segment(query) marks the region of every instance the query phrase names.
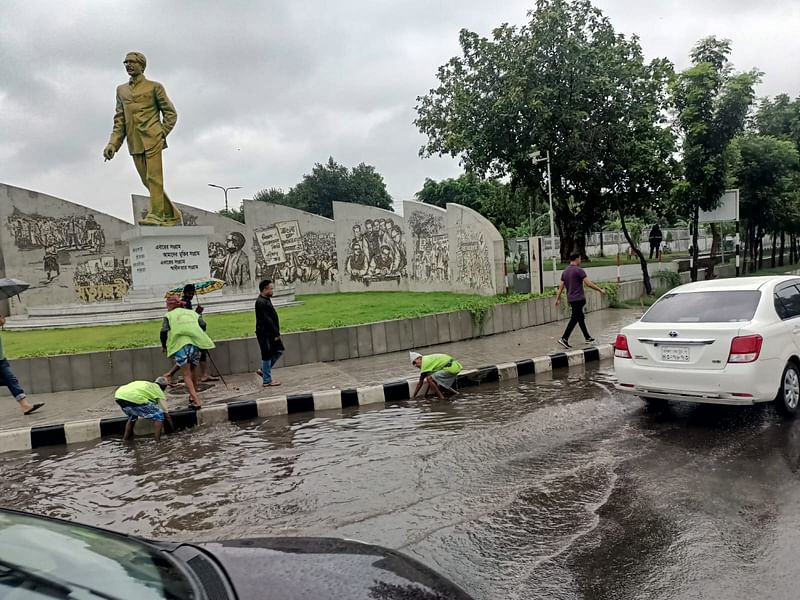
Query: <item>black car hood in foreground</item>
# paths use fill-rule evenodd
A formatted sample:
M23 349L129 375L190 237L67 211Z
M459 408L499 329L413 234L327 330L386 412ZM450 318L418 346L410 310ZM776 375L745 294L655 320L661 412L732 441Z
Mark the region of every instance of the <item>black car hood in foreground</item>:
M473 600L470 596L451 582L417 561L397 552L373 545L352 541L327 538L260 538L193 544L214 556L228 574L240 600L322 600L326 599L369 600Z

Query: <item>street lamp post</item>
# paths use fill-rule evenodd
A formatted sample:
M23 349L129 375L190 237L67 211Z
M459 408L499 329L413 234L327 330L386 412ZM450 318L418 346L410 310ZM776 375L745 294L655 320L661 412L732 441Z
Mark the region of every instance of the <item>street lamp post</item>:
M530 156L534 164L541 162L546 161L547 165L547 176L548 188L549 206L550 232L553 270L553 278L554 286L557 287L556 280L557 265L556 260L556 252L554 228L554 216L551 179L550 155L548 150L545 157L541 157L541 153L535 149Z
M228 211L228 191L242 188L239 186L235 186L225 187L211 183L209 183L208 186L216 188L223 190L225 199L225 208L226 214Z

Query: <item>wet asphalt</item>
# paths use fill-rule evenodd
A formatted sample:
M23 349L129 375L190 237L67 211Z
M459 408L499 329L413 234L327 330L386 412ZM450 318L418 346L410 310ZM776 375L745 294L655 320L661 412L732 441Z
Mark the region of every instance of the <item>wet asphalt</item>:
M473 389L451 402L422 401L222 425L169 436L159 444L144 438L125 446L118 440L0 457L0 497L4 506L70 519L163 540L207 540L265 535L331 535L362 540L400 549L434 567L480 599L687 598L797 598L800 548L800 421L784 421L769 405L745 408L679 405L656 411L613 390L613 370L606 365Z

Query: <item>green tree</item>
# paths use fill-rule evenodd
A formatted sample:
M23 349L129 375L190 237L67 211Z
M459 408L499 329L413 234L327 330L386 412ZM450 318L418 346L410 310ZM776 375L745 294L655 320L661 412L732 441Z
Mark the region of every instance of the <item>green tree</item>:
M638 41L617 34L608 19L587 0L538 0L527 24L519 28L505 24L495 29L489 39L464 29L460 34L461 54L438 69L439 86L418 99L416 125L429 139L420 152L422 156L450 154L459 158L467 171L490 177L508 177L513 188L546 189L546 162L532 162L531 150L550 151L553 196L563 259L575 249L585 253L585 235L607 210L605 163L615 147L614 139L620 129L620 99L631 95L625 60L640 52Z
M244 214L243 207L239 209L232 208L228 209L222 209L218 211L220 215L237 221L241 223L245 222L244 218Z
M791 100L787 94L780 94L773 99L765 98L760 101L758 110L753 119L753 128L761 135L772 136L778 139L792 142L800 152L800 99ZM786 236L789 235L789 256L791 263L795 262L797 255L797 235L800 228L800 220L797 216L800 212L800 169L791 174L791 180L784 195L784 200L781 209L780 229L778 233L780 240L780 250L778 256L778 265L783 267L784 263ZM775 254L775 245L773 242L773 257Z
M669 82L674 73L671 62L659 58L646 64L639 44L632 44L623 49L627 52L618 66L617 80L623 83L626 93L618 94L614 107L617 112L617 128L608 130L613 132L602 158L606 180L604 188L611 201L610 205L618 215L621 229L628 243L638 258L642 270L644 287L647 294L653 293L647 261L640 247L644 218L662 215L673 185L677 170L673 156L675 149L675 137L667 122L667 111L669 107ZM628 228L629 219L634 227Z
M272 187L272 188L265 189L258 192L254 196L254 200L277 204L287 205L287 193L281 189Z
M512 229L527 225L529 214L529 203L527 190L521 188L511 189L511 186L492 179L484 179L473 173L466 173L456 178L450 178L438 182L426 177L423 187L415 196L417 200L443 208L449 203L461 204L478 212L487 218L501 231Z
M288 194L292 199L296 207L302 210L329 218L333 218L333 209L332 202L337 201L350 201L349 174L347 167L339 164L330 156L326 164L316 163L313 168L311 174L305 174L301 182L292 188Z
M676 122L682 137L682 166L684 178L676 187L676 197L682 213L691 221L693 254L691 273L692 282L697 280L698 232L699 214L701 210L712 210L717 206L726 186L729 159L728 146L735 136L742 131L747 114L754 100L754 87L761 75L755 70L745 73L734 73L728 58L732 49L729 41L710 37L697 42L691 54L692 66L677 75L672 85L673 99L677 112Z
M345 201L372 206L388 210L393 210L392 203L392 199L388 192L382 175L377 172L374 166L368 165L363 162L350 170L348 183L349 199Z
M733 158L733 173L740 192L740 216L745 223L746 239L751 258L751 270L759 261L759 269L763 264L763 238L768 232L773 232L773 250L776 231L783 230L787 216L792 214L785 209L792 199L787 196L792 188L792 177L800 165L800 158L797 150L792 142L778 139L774 137L748 133L735 139L732 144Z
M774 99L764 98L759 102L758 109L753 119L754 128L762 135L772 136L779 139L792 141L800 150L800 99L794 101L786 94L779 94Z
M362 163L350 170L337 162L330 156L326 164L316 163L310 174L305 174L300 182L285 193L281 189L272 188L264 190L255 195L254 199L292 207L329 218L333 218L333 201L348 202L392 210L392 201L382 176L372 166Z

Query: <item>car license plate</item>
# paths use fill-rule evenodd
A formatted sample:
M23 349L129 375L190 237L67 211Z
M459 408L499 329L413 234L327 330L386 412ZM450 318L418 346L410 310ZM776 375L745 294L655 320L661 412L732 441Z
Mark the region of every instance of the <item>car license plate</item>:
M661 353L662 361L667 362L689 362L689 348L686 346L661 346Z

